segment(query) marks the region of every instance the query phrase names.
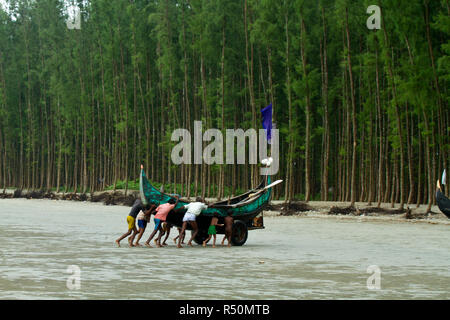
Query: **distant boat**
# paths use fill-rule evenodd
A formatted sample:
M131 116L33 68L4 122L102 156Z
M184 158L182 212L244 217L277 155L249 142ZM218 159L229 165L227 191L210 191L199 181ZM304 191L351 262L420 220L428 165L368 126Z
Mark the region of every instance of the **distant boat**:
M442 193L440 189L439 188L436 192L436 201L439 208L443 214L445 214L450 220L450 199L449 199Z
M266 181L262 181L258 187L238 196L222 201L209 204L208 209L203 211L196 221L199 229L195 242L201 244L207 237L207 231L214 213L219 213L219 223L223 224L223 218L227 216L230 210L234 219L232 241L234 245L242 245L246 242L248 234L248 230L260 229L264 229L263 221L262 217L255 218L260 214L270 201L272 194L272 187L283 181L279 180L271 184L269 175ZM158 205L166 203L173 197L156 189L148 180L142 168L140 178L140 195L143 202ZM182 227L182 221L184 214L183 207L192 201L180 198L177 206L173 212L169 213L166 221L178 227ZM224 227L217 227L217 234L224 234Z

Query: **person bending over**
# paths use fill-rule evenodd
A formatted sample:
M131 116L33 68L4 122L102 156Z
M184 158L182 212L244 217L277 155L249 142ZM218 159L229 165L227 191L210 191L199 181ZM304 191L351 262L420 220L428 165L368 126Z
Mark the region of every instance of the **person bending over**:
M148 206L147 204L146 209L140 199L136 199L127 217L127 219L128 231L125 233L114 242L120 247L120 241L129 236L128 240L130 248L131 247L133 246L133 241L135 236L138 232L136 226L136 218L139 212L150 208L149 204Z
M169 199L168 203L160 205L156 210L157 212L155 216L155 220L157 218L162 222L160 223L161 227L160 230L159 235L156 241L157 247L161 247L161 240L162 236L167 232L168 234L171 230L167 229L167 224L166 222L167 216L177 205L179 201L179 197L176 197L176 201L173 199Z
M134 245L135 247L141 246L139 243L140 239L142 238L143 234L144 233L148 222L150 222L150 218L151 214L155 211L156 206L152 204L149 209L144 212L140 212L137 216L138 227L139 227L137 240L136 241Z
M178 197L176 201L175 200L171 198L167 203L159 205L156 209L156 213L154 218L154 222L155 226L153 231L149 237L145 244L147 247L151 247L150 243L158 231L162 232L162 224L165 220L169 212L174 209L178 202ZM158 247L159 246L158 241L158 237L155 241Z
M192 235L190 239L187 244L192 246L192 241L196 236L198 232L198 227L196 221L196 217L200 215L202 211L207 209L208 207L204 202L203 198L197 197L196 202L190 203L183 207L187 210L183 218L183 222L182 227L180 234L181 235L185 233L188 223L189 223L192 228ZM182 237L180 236L178 239L178 243L177 247L182 249L181 243Z
M210 240L212 236L213 238L213 248L215 248L216 240L216 235L217 231L216 230L216 226L224 226L224 224L218 224L219 218L219 214L216 212L215 211L213 218L211 219L211 223L208 229L208 238L204 241L203 242L203 247L206 247L206 245Z

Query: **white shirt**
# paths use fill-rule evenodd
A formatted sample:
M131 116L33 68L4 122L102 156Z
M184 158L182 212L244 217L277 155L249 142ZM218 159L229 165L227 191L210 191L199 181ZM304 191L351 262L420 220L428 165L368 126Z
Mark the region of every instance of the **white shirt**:
M200 202L194 202L184 206L185 209L187 209L187 212L185 213L190 213L195 215L196 216L200 215L201 211L206 209L209 207L205 204Z
M141 211L137 216L137 220L144 220L145 218L145 216L143 212Z
M150 222L150 216L146 216L143 212L140 212L137 216L137 220L144 220L148 222Z

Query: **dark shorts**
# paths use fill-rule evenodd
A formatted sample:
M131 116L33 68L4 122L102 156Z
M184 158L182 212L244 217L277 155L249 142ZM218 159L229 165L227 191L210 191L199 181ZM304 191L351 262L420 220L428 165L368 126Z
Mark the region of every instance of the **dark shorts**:
M138 227L144 229L145 229L147 225L147 221L145 220L138 220Z

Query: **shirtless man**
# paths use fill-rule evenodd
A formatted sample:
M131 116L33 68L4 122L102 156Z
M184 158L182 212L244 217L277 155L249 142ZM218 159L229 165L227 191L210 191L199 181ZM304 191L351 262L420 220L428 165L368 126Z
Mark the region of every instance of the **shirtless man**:
M216 235L217 231L216 230L216 226L224 227L224 224L220 224L218 223L219 219L219 214L216 212L211 220L211 223L208 230L208 237L207 239L203 241L203 247L206 247L206 245L213 236L213 248L215 248L216 240Z
M224 243L227 238L228 241L228 247L231 247L231 244L232 228L234 220L232 216L232 211L230 210L227 215L224 219L225 231L225 235L221 243L222 246L224 246Z

